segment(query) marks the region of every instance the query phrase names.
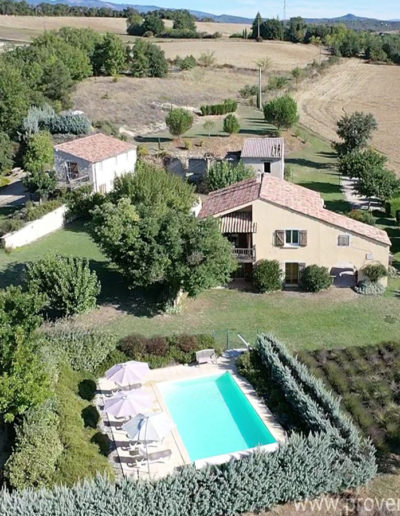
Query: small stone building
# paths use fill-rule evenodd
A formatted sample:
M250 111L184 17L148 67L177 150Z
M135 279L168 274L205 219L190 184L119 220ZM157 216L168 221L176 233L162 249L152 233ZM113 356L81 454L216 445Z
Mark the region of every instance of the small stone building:
M54 146L55 168L56 174L60 183L71 188L85 184L91 184L95 192L105 193L112 190L115 178L135 171L137 156L136 146L113 137L97 133Z
M252 168L257 175L268 173L277 178L284 179L284 138L250 138L245 140L241 154L241 159L244 164Z

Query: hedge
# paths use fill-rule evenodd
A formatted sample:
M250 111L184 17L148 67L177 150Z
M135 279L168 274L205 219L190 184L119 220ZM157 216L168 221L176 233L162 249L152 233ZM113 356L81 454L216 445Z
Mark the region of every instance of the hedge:
M391 199L385 203L385 207L386 215L391 217L396 218L396 213L400 211L400 197L396 197Z
M186 515L207 516L231 515L244 512L266 510L280 503L309 498L314 498L324 493L335 493L367 483L376 473L375 450L369 441L361 437L349 419L339 412L339 401L293 357L274 338L263 335L258 338L257 349L265 366L298 417L312 422L313 431L306 435L294 433L276 452L270 453L257 452L239 460L198 470L190 465L162 479L150 481L138 481L127 479L114 483L103 477L77 484L72 488L56 487L52 490L27 490L11 493L4 491L0 497L0 512L12 516L30 516L34 514L51 514L55 516L74 516L78 514L114 516L182 516Z
M233 100L226 99L222 104L201 105L200 109L202 116L213 115L222 115L235 112L237 109L237 102Z

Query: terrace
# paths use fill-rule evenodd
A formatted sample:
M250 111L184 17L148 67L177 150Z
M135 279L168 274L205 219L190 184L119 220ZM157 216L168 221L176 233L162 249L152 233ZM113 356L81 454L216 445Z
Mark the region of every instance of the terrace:
M197 468L209 464L216 464L226 462L233 458L240 458L252 452L249 448L229 453L224 453L198 460L192 460L180 432L181 428L179 422L174 427L155 448L153 443L148 449L149 454L155 451L163 453L170 450L170 457L166 459L161 457L159 461L149 463L145 460L139 465L135 465L134 461L138 453L137 448L130 446L128 436L120 429L123 422L120 418L115 418L105 411L105 404L110 398L106 395L113 386L105 376L98 380L98 393L95 399L95 403L102 419L101 430L107 434L112 444L112 450L109 457L117 476L159 478L171 473L177 468L194 462ZM162 412L168 416L176 423L165 400L165 386L170 385L173 378L173 383L189 380L204 379L229 372L245 397L263 428L270 432L273 443L260 447L266 451L274 451L286 438L285 432L277 422L272 414L255 392L249 382L237 374L235 363L239 352L231 350L223 354L216 362L194 366L180 365L151 370L142 386L143 392L151 396L151 412ZM194 427L193 431L196 440L201 440L202 436Z

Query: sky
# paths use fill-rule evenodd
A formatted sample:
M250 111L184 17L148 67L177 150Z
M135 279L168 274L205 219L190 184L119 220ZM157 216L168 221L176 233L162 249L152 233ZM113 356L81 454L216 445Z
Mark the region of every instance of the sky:
M400 0L287 0L287 17L298 16L317 18L341 16L350 13L360 16L382 19L400 19ZM129 3L141 5L156 5L160 7L185 8L217 14L229 14L253 18L258 10L265 17L278 17L283 18L283 0L195 0L110 0L119 3Z

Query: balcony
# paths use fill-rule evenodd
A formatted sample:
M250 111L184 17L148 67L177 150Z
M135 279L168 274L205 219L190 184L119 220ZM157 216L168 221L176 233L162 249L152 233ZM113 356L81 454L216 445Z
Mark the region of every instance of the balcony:
M235 257L239 263L251 263L255 262L256 258L255 246L251 247L253 248L234 248L233 252Z

